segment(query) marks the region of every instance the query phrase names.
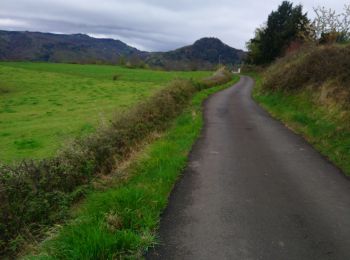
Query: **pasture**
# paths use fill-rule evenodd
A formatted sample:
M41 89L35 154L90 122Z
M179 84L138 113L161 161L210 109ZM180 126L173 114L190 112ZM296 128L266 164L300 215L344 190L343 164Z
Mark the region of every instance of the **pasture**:
M209 76L211 72L170 72L134 69L129 69L117 66L99 65L87 65L17 62L0 62L0 160L7 163L24 159L33 159L44 158L55 154L60 147L73 138L93 132L99 125L108 123L115 113L129 108L136 103L146 99L164 86L174 78L190 78L197 79Z

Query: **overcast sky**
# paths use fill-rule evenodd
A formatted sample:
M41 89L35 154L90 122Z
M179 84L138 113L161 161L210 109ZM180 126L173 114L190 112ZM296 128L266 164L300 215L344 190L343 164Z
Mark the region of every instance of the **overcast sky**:
M152 51L159 51L170 50L190 44L201 37L208 36L217 37L226 43L237 48L245 49L245 42L253 36L255 28L264 23L269 13L277 8L282 0L0 0L0 30L21 30L63 33L84 33L95 37L120 39L128 44L143 50ZM302 4L311 17L313 14L312 7L316 5L330 7L340 11L346 2L342 0L302 0L293 2L297 4Z

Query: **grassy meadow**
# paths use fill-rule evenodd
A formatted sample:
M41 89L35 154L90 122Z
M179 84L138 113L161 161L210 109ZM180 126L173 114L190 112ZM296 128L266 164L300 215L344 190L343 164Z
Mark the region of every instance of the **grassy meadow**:
M99 125L107 122L119 111L124 110L147 98L163 87L174 78L190 78L197 79L207 77L211 72L169 72L133 69L129 69L117 66L97 65L55 64L20 62L0 62L0 161L11 162L27 158L42 158L53 155L67 141L77 136L92 132Z

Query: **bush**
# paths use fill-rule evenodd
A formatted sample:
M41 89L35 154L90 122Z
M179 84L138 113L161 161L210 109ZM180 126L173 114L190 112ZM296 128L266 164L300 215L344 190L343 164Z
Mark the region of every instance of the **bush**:
M219 69L210 77L206 78L203 80L199 82L200 88L205 88L220 85L225 83L232 79L232 74L224 67L223 67Z
M289 89L289 90L301 88L311 84L316 86L320 86L324 82L330 79L339 79L347 82L350 78L350 46L331 45L333 46L327 46L315 47L292 54L279 60L268 69L264 75L264 82L263 87L269 89Z
M294 91L307 88L307 87L314 90L314 92L320 91L323 86L330 85L333 89L333 97L343 104L349 104L350 98L350 45L345 46L335 45L323 46L306 49L288 56L277 61L277 62L267 69L263 76L263 89L268 90L275 90Z
M76 140L60 152L56 157L38 161L25 161L13 166L0 164L0 255L14 255L26 239L41 236L46 227L63 220L68 216L69 208L73 203L82 197L96 175L102 173L108 173L129 155L135 146L156 131L163 131L173 119L180 114L195 92L203 88L228 82L232 78L229 73L222 69L209 78L198 84L184 80L176 80L170 83L168 87L158 92L150 99L113 119L110 125L102 128L90 135Z
M244 64L241 69L241 73L262 73L264 71L265 67L263 66L256 65L250 64Z

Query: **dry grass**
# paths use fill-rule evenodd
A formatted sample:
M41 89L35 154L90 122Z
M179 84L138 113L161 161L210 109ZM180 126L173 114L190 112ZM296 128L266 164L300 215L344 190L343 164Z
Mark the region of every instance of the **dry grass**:
M330 45L328 46L322 46L305 49L299 52L290 55L277 61L277 62L267 69L263 76L263 89L271 90L296 91L302 89L308 89L316 93L320 102L324 104L336 103L348 107L350 103L350 45Z

